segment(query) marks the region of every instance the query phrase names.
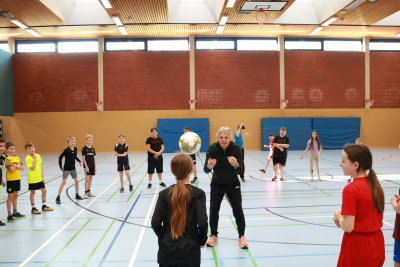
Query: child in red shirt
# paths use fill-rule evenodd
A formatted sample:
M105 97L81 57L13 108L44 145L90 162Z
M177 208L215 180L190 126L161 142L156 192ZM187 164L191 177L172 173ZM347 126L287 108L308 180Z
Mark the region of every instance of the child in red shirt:
M352 176L355 180L345 187L342 194L342 210L335 213L333 219L337 226L345 231L343 236L341 249L338 261L337 266L343 267L347 266L351 267L360 266L377 267L382 266L385 260L385 255L384 238L381 230L384 207L384 195L383 190L372 167L372 155L368 147L361 145L346 145L342 154L342 160L340 164L345 175Z

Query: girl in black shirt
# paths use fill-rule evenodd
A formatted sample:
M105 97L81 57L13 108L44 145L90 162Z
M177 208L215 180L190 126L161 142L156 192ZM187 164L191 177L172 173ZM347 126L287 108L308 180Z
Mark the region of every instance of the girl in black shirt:
M178 154L171 160L171 171L175 175L177 183L160 192L152 219L151 225L158 238L159 249L158 254L158 262L161 267L173 266L176 267L189 267L200 266L200 248L205 245L207 239L208 221L206 211L206 197L204 191L194 186L190 185L189 178L193 170L193 163L191 157L185 154Z

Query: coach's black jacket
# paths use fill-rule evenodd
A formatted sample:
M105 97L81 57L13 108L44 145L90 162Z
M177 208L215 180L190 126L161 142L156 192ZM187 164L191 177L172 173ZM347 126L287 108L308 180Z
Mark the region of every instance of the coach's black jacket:
M207 240L208 220L206 210L206 196L204 191L189 184L187 185L191 190L187 212L188 212L186 228L183 236L176 240L172 239L171 234L170 218L171 208L169 194L174 185L167 188L159 193L159 196L152 219L151 225L158 238L159 251L158 252L158 263L164 265L173 266L177 265L182 266L200 266L201 253L200 252L200 246L204 246Z
M211 170L207 168L208 159L215 159L217 160L216 164L213 169L213 172L211 184L214 185L230 185L236 183L238 179L237 175L240 174L243 168L243 164L241 155L242 153L241 148L231 141L226 150L224 151L218 142L210 145L207 152L204 167L204 171L207 173L211 172ZM235 169L229 162L227 158L228 156L232 156L236 158L240 166Z

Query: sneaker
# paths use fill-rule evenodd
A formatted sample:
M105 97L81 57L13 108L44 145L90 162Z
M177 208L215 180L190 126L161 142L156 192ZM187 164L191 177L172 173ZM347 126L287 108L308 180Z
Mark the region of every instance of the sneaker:
M89 191L88 193L88 197L94 197L96 196Z
M10 215L7 217L7 221L13 223L14 221L13 217Z
M319 177L318 176L318 181L322 181L323 180Z
M41 214L41 212L34 207L33 207L31 211L32 214Z
M129 191L132 192L133 190L133 185L131 183L129 186Z
M88 199L89 197L89 193L87 192L85 192L83 199Z
M266 173L266 169L259 169L260 172L265 173Z
M282 176L280 179L280 181L283 181L284 180Z
M166 187L166 184L163 182L162 182L158 184L161 185L159 186Z
M210 236L206 243L206 246L209 247L214 247L214 246L218 241L218 237L214 235Z
M150 182L147 186L147 189L151 189L152 185Z
M56 204L61 204L61 201L59 196L57 196L56 200Z
M314 179L315 178L311 177L310 181L314 181Z
M16 212L12 214L12 217L18 217L19 218L24 217L26 216L18 212Z
M238 239L239 245L241 249L248 249L248 244L244 236L243 236Z
M0 222L0 226L5 226L6 224L7 223L3 223L1 220Z
M46 205L42 205L42 211L53 211L54 209L49 207Z
M198 178L196 177L195 176L193 180L191 180L191 183L197 183L198 182Z
M75 197L76 200L83 200L83 198L77 193Z
M276 181L277 179L277 177L275 176L270 180L272 181Z
M120 189L120 193L123 193L124 192L124 188L122 186Z

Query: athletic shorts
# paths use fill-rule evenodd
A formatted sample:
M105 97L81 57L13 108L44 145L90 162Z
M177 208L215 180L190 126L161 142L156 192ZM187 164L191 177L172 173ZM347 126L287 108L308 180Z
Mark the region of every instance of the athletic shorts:
M393 258L394 262L400 263L400 242L395 240L394 243L394 253Z
M193 160L193 164L196 165L196 154L189 154L189 155L192 159Z
M89 172L86 172L85 170L86 175L90 175L91 176L95 175L95 168L93 167L94 168L90 167L89 167Z
M274 152L273 155L273 165L280 164L283 166L287 165L286 164L287 154L287 152L280 153Z
M7 181L7 193L11 193L20 191L20 180L17 180L13 181Z
M149 174L153 174L154 172L154 170L155 168L157 173L162 173L163 171L163 158L164 157L160 156L156 158L155 159L153 156L149 157L148 158L148 169L147 173Z
M121 163L118 163L117 171L120 172L124 171L125 170L130 170L129 162L125 162Z
M41 182L29 184L28 186L28 190L38 190L44 188L45 188L45 185L42 180Z
M77 174L76 170L70 170L68 171L64 170L63 173L62 177L63 179L67 179L70 174L73 179L77 178Z

